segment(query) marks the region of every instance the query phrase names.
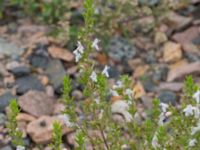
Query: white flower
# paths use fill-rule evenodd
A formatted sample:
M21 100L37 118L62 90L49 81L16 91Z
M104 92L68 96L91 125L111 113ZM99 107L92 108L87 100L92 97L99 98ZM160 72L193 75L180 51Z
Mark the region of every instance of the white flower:
M161 108L162 112L166 112L168 107L169 107L169 105L165 103L160 103Z
M96 8L94 12L95 14L99 15L100 13L101 12L99 8Z
M111 107L112 113L119 113L123 115L126 121L127 122L131 122L133 118L131 114L128 112L129 106L126 102L127 101L122 100L114 102L114 105L113 103Z
M114 90L110 89L110 94L111 92L112 96L119 96L118 92Z
M104 75L107 77L109 77L108 69L111 68L106 65L103 70L102 73Z
M195 93L194 93L193 97L198 104L200 103L200 90L199 90Z
M200 121L197 126L198 127L193 127L191 133L191 135L193 135L200 131Z
M78 42L76 50L73 51L73 52L75 56L75 61L77 62L81 59L82 55L84 52L84 48L82 44L80 44L82 43L78 41Z
M82 57L81 53L80 53L76 50L74 51L73 52L75 56L75 62L78 62L81 58Z
M96 72L93 71L91 75L90 76L90 77L93 82L97 82L97 76Z
M195 107L193 108L194 112L194 116L196 119L200 118L200 111L198 107Z
M195 113L193 113L194 107L191 105L187 105L187 107L182 111L184 112L186 117L191 116Z
M104 111L102 108L99 113L99 119L102 119Z
M62 115L58 115L57 118L61 120L59 121L63 121L66 126L69 127L73 127L74 125L74 123L70 122L70 119L68 115L66 114L60 114Z
M98 44L100 41L99 39L95 38L95 39L92 44L92 47L96 49L98 52L100 50Z
M95 104L100 104L100 102L99 98L96 98L93 100L97 103Z
M78 41L77 48L76 50L82 54L84 53L84 48L80 41Z
M164 125L164 121L166 117L163 111L159 116L158 125L160 126Z
M152 138L152 143L151 143L154 149L156 149L160 146L158 142L157 133L155 133L153 139Z
M196 139L191 139L189 142L189 147L194 147L196 145L197 141Z
M113 85L113 89L122 88L123 86L123 85L122 81L117 81L115 85Z
M20 145L16 147L16 150L25 150L25 147L24 146L20 146Z
M128 95L129 99L133 99L132 98L133 91L130 89L126 89L125 92L126 95Z

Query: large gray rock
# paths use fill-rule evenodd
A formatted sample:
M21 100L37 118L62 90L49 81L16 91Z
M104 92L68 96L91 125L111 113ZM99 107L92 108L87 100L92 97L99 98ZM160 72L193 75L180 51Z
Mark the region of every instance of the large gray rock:
M108 48L108 54L113 60L118 61L122 61L122 60L126 61L133 58L136 54L137 52L137 48L132 45L127 39L123 38L112 38L110 42Z
M43 56L41 55L35 54L33 55L29 58L30 62L30 64L34 67L38 67L43 69L47 69L46 68L48 65L49 60L48 57Z
M43 92L35 91L29 91L24 95L20 97L19 98L19 105L23 111L24 111L28 113L37 117L45 115L51 115L53 111L53 107L54 103L55 100L51 97L50 97Z
M24 76L16 79L17 91L18 94L23 94L30 90L34 90L43 91L46 89L44 87L39 80L35 77L31 75L27 76Z
M11 92L8 92L4 93L4 94L0 96L0 112L4 112L6 107L10 104L9 103L12 99L16 99L17 98L10 93Z
M9 56L17 55L21 55L24 51L25 50L19 47L13 43L11 43L6 40L2 38L0 38L0 54L3 54Z
M46 71L46 72L50 79L50 83L52 84L54 88L57 93L60 93L61 92L60 88L61 89L63 83L63 79L66 74L66 72L63 65L60 60L51 60L48 65Z
M182 16L172 11L170 12L168 12L165 17L164 22L172 29L178 31L184 30L186 28L191 24L193 19L191 18L193 17L188 17Z
M16 67L9 71L16 77L19 77L24 76L30 74L31 71L29 67L25 66L18 66L20 67Z
M176 103L177 97L175 93L171 91L165 90L166 91L161 91L158 96L158 100L159 98L161 102L164 103L175 105Z

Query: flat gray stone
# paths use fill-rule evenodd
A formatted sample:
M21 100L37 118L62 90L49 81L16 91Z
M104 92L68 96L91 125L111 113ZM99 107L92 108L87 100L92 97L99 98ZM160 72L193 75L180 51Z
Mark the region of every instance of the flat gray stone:
M4 112L6 107L10 104L9 103L11 100L17 98L10 93L11 92L8 92L4 93L4 94L0 96L0 112Z
M17 55L21 55L24 51L25 50L19 47L13 43L9 42L6 40L2 38L0 38L0 54L3 54L9 56Z
M42 84L36 77L32 75L27 75L29 76L23 76L19 78L16 79L17 90L17 94L21 94L20 95L25 93L30 90L44 91L45 89L45 88Z
M9 71L16 77L20 77L30 74L31 72L30 68L26 66L21 66L14 68L11 70Z
M1 113L0 114L0 126L5 125L7 118L5 114Z
M8 145L9 146L5 146L1 148L0 149L1 150L13 150L13 148L12 147Z
M58 93L62 92L60 90L62 86L63 82L63 79L66 74L66 72L63 65L60 60L51 60L48 65L46 71L46 72L50 79L50 82L53 86L56 92Z
M165 91L161 91L158 95L158 99L161 100L159 101L163 103L175 105L177 100L176 92L175 94L174 92L167 90L163 90Z

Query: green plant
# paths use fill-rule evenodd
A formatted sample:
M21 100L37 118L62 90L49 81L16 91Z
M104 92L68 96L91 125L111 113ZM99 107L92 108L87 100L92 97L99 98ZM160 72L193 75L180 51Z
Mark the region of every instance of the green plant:
M94 15L93 0L86 0L84 3L85 12L84 13L85 26L81 30L79 34L79 40L77 48L74 52L80 71L79 81L84 87L83 94L88 99L81 103L81 107L82 111L85 117L79 123L77 114L75 113L75 100L69 97L71 89L69 77L65 77L64 84L64 93L63 97L66 101L65 104L67 109L66 113L72 118L76 118L77 119L72 119L74 126L78 131L76 139L77 145L77 149L87 149L87 146L91 145L93 149L118 150L128 148L136 150L151 150L155 149L160 150L194 149L194 150L198 149L200 135L198 131L200 131L200 123L198 125L200 113L199 104L200 94L191 77L187 77L185 84L185 94L191 97L191 104L187 102L183 101L180 109L168 104L162 103L156 98L153 102L153 108L150 112L145 120L137 123L134 119L139 113L136 106L138 102L134 100L134 94L131 89L132 83L128 76L122 76L116 84L110 89L107 78L109 75L108 71L110 67L106 66L102 72L95 71L95 64L91 58L89 57L93 49L99 50L98 45L99 40L95 40L91 43L94 32L93 28L94 26L94 21L93 17ZM123 115L125 121L122 125L114 120L113 115L117 110L121 111L119 113ZM119 102L112 103L107 97L111 94L120 98ZM98 132L95 136L91 136L91 132ZM123 136L125 132L127 136ZM74 114L71 117L70 114Z
M9 135L12 137L12 144L17 147L21 147L22 150L24 146L24 144L22 136L22 132L18 129L17 125L17 121L16 118L19 113L20 112L19 107L16 100L14 99L10 101L8 115L7 114L8 118L8 121L7 126Z
M96 37L94 40L94 9L94 0L84 0L84 7L85 9L83 13L85 24L79 33L77 47L74 52L75 60L78 64L79 72L78 82L83 86L83 93L86 99L85 101L81 101L79 106L80 106L82 118L78 118L80 114L76 111L77 103L75 98L71 97L72 88L71 86L72 82L69 76L64 77L63 84L63 102L65 106L62 117L66 126L76 129L76 140L75 149L81 150L85 150L90 147L95 150L122 150L126 149L141 150L198 150L200 146L200 90L195 84L191 76L187 77L184 83L184 98L179 107L176 107L165 103L161 103L158 99L153 99L153 108L148 113L146 117L141 119L140 112L136 106L141 102L134 98L134 93L132 89L133 84L130 78L125 75L120 77L114 86L110 87L108 83L109 71L109 66L107 66L101 71L95 70L95 63L90 56L94 49L99 51L98 45L99 41ZM12 135L17 131L16 120L16 116L19 112L16 100L9 105L12 111L9 118L9 130L12 137L19 137L21 138L19 133ZM59 122L53 125L54 129L52 147L59 149L61 144L62 132ZM114 102L108 97L117 98ZM113 116L121 117L123 119L118 120ZM20 142L15 142L20 145Z
M54 122L53 125L53 129L52 140L52 144L51 142L50 146L52 149L53 150L60 150L63 148L61 147L62 141L62 127L60 123L58 122Z
M6 2L5 0L1 0L0 5L0 11L2 15L4 10L11 8L9 7L16 7L20 10L26 15L32 16L33 17L38 18L43 21L47 23L57 23L63 19L66 12L67 12L68 8L68 3L67 1L59 0L46 1L30 0L10 0ZM6 5L2 5L5 3L6 3Z

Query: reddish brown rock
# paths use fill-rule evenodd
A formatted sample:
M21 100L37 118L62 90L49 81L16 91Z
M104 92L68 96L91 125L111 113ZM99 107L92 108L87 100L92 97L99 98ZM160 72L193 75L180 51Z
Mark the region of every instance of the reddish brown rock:
M177 61L182 58L182 54L181 45L173 42L168 42L166 43L165 44L163 50L163 57L165 62L173 62Z
M159 45L160 44L161 44L167 41L168 38L167 37L165 33L163 32L156 32L154 40L155 44Z
M176 14L178 13L172 12L168 12L170 13L167 13L164 21L168 26L169 27L176 30L181 30L188 26L192 21L192 18L191 17L187 17Z
M65 49L53 46L53 47L48 48L48 51L53 58L56 58L61 59L68 62L73 60L74 59L74 55L69 51Z
M176 92L182 91L181 90L183 86L183 83L173 82L162 82L161 84L160 82L159 89L160 90L168 90Z
M192 54L197 54L198 55L199 54L199 50L198 46L195 45L191 43L187 43L183 45L183 49L185 52L194 53Z
M35 91L29 91L24 95L19 98L19 105L22 109L24 111L34 116L38 117L44 115L51 115L53 112L53 108L54 102L55 100L51 97L50 97L43 92Z
M144 65L141 65L135 68L134 72L133 77L136 78L143 76L147 71L149 69L149 65L142 64Z
M174 40L182 45L189 43L191 43L193 42L191 41L199 36L199 31L198 27L192 27L182 32L174 34L172 38Z
M16 121L30 122L36 120L36 118L35 117L25 113L19 113L16 118L18 120Z
M179 61L170 65L169 68L171 69L175 69L188 64L188 61L185 59L183 59Z
M143 37L139 37L134 40L135 42L135 44L138 48L142 49L147 50L154 48L156 46L152 43L151 39Z
M144 89L141 83L139 82L138 82L134 85L133 90L134 99L135 98L137 99L140 98L146 94Z
M184 65L174 69L170 70L168 74L167 81L170 82L175 80L179 78L181 78L187 75L194 73L200 73L200 62L194 62L196 63L192 63Z
M55 121L60 121L55 117L43 116L38 119L28 124L27 128L27 132L35 143L40 144L46 144L50 142L52 138L52 136L53 126L52 126ZM72 131L72 130L66 127L63 122L60 122L63 128L62 129L62 133L63 135Z
M44 76L40 76L39 78L42 84L46 86L49 82L49 78L47 76L43 75Z

